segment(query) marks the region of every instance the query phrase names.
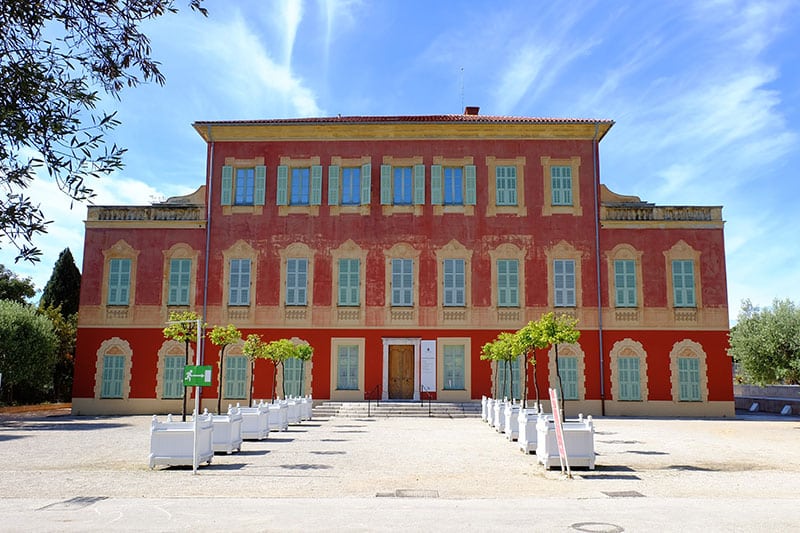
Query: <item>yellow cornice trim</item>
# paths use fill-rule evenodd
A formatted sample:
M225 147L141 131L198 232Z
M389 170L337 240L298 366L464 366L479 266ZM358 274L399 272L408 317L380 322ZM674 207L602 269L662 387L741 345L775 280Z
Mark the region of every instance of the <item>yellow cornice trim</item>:
M94 229L101 228L113 228L132 229L136 228L149 229L161 229L165 228L174 229L205 229L206 225L206 221L171 221L160 220L156 221L85 221L85 227Z
M602 220L601 225L602 229L653 229L651 230L682 228L685 229L724 229L724 221L614 221Z
M337 140L371 140L484 139L547 139L590 140L595 138L595 123L444 123L416 122L412 123L347 123L343 124L323 123L279 124L262 123L242 124L214 124L196 123L192 126L208 143L212 138L214 142L236 141ZM598 121L597 139L601 139L614 123Z

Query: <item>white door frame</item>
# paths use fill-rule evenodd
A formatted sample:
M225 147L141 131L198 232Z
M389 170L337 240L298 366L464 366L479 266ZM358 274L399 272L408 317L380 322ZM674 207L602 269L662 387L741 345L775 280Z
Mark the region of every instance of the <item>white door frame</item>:
M382 400L388 400L389 360L389 347L392 345L410 345L414 346L414 368L413 372L414 380L414 385L413 400L419 401L420 369L421 338L407 338L383 338L383 369L382 392Z

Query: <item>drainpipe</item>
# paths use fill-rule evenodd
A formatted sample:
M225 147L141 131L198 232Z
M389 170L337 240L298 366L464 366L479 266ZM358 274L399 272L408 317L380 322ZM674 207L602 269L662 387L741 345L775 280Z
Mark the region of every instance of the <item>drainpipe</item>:
M207 312L207 300L209 276L210 241L212 205L212 180L214 160L214 142L212 137L211 126L208 124L207 129L208 137L210 141L207 172L207 194L206 198L207 206L206 233L204 260L203 302L202 315L203 324L206 324ZM201 354L201 365L204 358L204 348L205 342L198 341L198 348Z
M599 123L596 121L592 147L593 161L593 179L595 214L595 229L596 267L598 327L599 357L600 368L599 369L601 405L601 415L605 417L605 395L604 362L603 321L602 309L601 270L600 233L600 205L598 175L598 141Z

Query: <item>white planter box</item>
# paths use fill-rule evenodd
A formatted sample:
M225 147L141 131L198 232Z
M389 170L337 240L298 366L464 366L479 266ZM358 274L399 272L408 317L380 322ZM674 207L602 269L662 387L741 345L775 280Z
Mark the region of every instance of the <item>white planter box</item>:
M299 424L301 421L301 416L299 400L293 398L289 398L283 401L287 407L287 422L290 424Z
M172 420L172 414L167 416L166 422L159 422L154 414L151 425L149 465L151 469L158 465L193 465L194 451L194 422L177 422ZM212 438L213 426L211 415L205 414L198 416L197 451L197 458L198 464L205 462L210 464L213 457Z
M241 431L242 421L242 416L238 407L229 406L227 414L218 415L212 415L213 427L213 448L214 452L223 452L230 454L234 451L240 451L242 443L242 435Z
M520 405L512 402L506 402L504 413L505 422L504 424L506 437L511 441L518 440L519 430L519 424L518 419L519 415Z
M570 467L587 467L593 471L595 467L594 432L592 417L588 416L585 420L580 414L579 419L563 422L564 438L565 447ZM554 420L541 416L537 422L538 441L536 451L538 461L548 469L554 467L559 467L560 463Z
M488 398L484 395L483 394L481 401L481 417L482 421L486 422L488 418L487 408L487 404Z
M528 409L520 409L518 415L518 437L517 442L521 451L528 454L536 451L537 445L537 433L536 426L539 416L538 411L533 407Z
M505 404L507 403L507 399L502 401L498 400L494 402L493 409L493 426L498 432L503 433L505 426Z
M313 402L310 395L305 397L301 398L301 420L311 420L313 415Z
M487 416L486 421L490 426L494 427L494 404L496 400L492 398L487 398L487 405L486 403L487 411Z
M269 413L269 427L270 431L288 431L288 406L285 405L279 402L280 403L273 403L268 405Z
M269 411L267 405L262 402L252 407L239 407L242 416L241 435L243 440L261 440L268 437L269 429Z

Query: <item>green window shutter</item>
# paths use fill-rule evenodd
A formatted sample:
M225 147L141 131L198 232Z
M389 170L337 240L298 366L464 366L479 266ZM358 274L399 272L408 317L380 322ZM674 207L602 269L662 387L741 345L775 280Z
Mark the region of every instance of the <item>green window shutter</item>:
M321 205L322 174L322 166L318 165L311 166L311 184L310 205Z
M336 165L332 165L328 167L328 205L338 205L339 201L339 175L340 167Z
M678 357L679 401L701 401L699 369L699 359L692 357Z
M131 259L111 259L109 265L108 292L108 305L128 305L129 301Z
M380 182L381 190L380 195L381 201L381 205L392 205L392 165L381 165L381 175Z
M465 368L464 345L444 345L443 372L443 389L448 390L465 390Z
M124 376L124 369L125 357L121 355L105 355L103 358L103 365L101 391L101 398L123 398L122 387Z
M339 346L337 354L337 384L336 386L338 390L358 390L358 379L359 375L358 362L358 346Z
M283 206L288 205L288 166L284 165L280 165L278 168L277 177L277 188L276 205Z
M265 205L266 178L266 166L262 165L255 166L254 205Z
M619 379L618 377L619 393L619 400L624 401L637 401L641 399L640 375L640 362L638 357L620 357L618 361Z
M414 198L413 203L416 205L421 205L425 203L425 165L414 165Z
M442 165L431 165L431 205L440 205L443 203L442 184Z
M221 201L221 205L232 205L233 172L233 167L226 165L222 167Z
M162 397L166 399L175 398L181 398L183 391L183 370L185 361L183 356L166 356L164 360L164 365L163 386Z
M371 165L372 164L368 163L361 166L361 205L369 205L371 202Z
M225 370L224 397L231 399L241 399L246 398L247 367L248 359L246 356L228 356L225 361Z
M465 205L476 205L476 165L467 165L464 167L465 173Z
M575 400L579 399L578 390L577 361L577 357L560 357L558 362L559 366L559 373L561 378L563 389L562 393L565 400Z

